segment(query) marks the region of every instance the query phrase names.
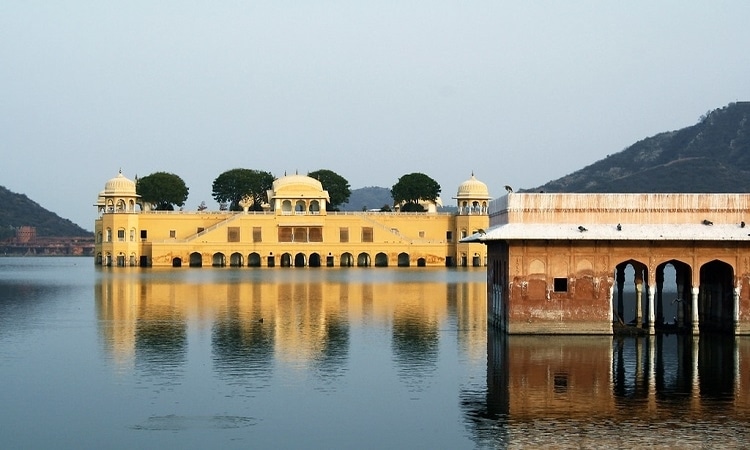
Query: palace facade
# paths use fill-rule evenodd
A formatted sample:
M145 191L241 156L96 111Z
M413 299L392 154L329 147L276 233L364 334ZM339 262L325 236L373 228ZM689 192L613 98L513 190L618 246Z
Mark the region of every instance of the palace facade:
M491 198L486 185L473 176L459 186L455 197L458 209L457 213L439 213L434 204L426 205L427 212L420 213L364 211L360 212L326 212L329 196L319 181L307 176L291 175L277 178L268 192L268 202L261 211L250 211L250 204L242 204L244 211L152 211L136 192L135 182L120 174L106 182L96 204L99 213L95 223L96 244L95 248L96 264L107 266L183 267L224 266L246 267L391 266L484 266L487 247L480 243L462 243L460 239L489 227L488 205Z
M734 334L750 334L750 226L750 194L609 194L511 193L490 202L490 229L465 238L462 242L484 242L488 248L488 320L508 334L611 334L619 328L630 326L653 334L658 329L697 334L701 331L710 330Z

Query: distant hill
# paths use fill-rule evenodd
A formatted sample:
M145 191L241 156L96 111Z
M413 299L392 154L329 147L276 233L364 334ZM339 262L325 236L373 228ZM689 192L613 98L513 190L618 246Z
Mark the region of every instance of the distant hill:
M47 210L28 198L26 195L15 193L0 185L0 234L0 240L15 236L15 228L23 226L30 226L35 227L37 236L44 237L62 237L91 236L91 232L84 229L67 219L61 218L56 214Z
M365 188L353 189L348 202L340 206L340 211L361 211L364 209L379 209L385 205L392 206L393 202L391 195L390 189L381 187L363 187Z
M703 115L697 124L675 131L661 133L637 142L629 147L568 175L532 189L521 190L528 192L601 192L645 193L654 192L720 193L750 193L750 102L737 102Z

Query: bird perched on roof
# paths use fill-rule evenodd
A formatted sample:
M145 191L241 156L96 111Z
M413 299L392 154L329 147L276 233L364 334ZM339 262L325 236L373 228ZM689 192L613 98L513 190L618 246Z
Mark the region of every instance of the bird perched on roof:
M578 230L581 232L584 232L588 230L586 228L582 226L578 226Z
M620 223L618 223L616 227L617 231L621 231L622 229L622 227Z
M508 185L503 186L508 193L512 193L513 191L512 187Z
M740 223L740 227L743 228L744 228L746 224L744 223L746 222L742 221Z
M709 226L713 225L713 222L706 219L705 218L702 222L703 225Z

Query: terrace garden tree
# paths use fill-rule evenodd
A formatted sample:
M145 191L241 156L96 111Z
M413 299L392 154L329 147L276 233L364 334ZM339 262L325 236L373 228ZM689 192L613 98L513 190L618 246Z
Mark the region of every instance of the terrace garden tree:
M237 211L243 210L240 204L243 199L251 200L250 210L261 211L263 204L267 203L267 191L271 189L275 177L269 172L251 169L236 168L224 172L215 179L212 186L212 194L214 199L220 203L229 203L228 210Z
M136 192L145 203L149 203L154 210L174 210L175 206L182 207L187 199L189 190L182 178L175 174L164 172L156 172L136 180Z
M395 205L402 204L400 211L422 211L425 209L420 205L420 201L429 201L434 202L438 199L441 189L440 185L433 178L421 173L411 173L402 176L391 188L391 194Z
M351 194L350 185L348 181L340 175L330 170L325 169L322 169L307 173L309 177L316 179L321 182L323 189L327 190L331 201L327 204L326 209L329 211L338 211L340 205L348 202Z

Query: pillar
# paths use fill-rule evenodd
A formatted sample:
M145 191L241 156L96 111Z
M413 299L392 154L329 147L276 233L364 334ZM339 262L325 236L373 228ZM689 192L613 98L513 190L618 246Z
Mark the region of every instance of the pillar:
M657 270L656 275L656 322L660 324L664 324L665 322L663 308L663 296L664 272L664 268L660 269L662 270Z
M642 301L642 293L643 281L640 276L636 276L635 281L636 305L636 316L635 318L636 326L640 328L643 324Z
M624 322L624 305L623 292L624 288L625 276L624 266L618 266L616 270L617 271L616 275L617 287L618 291L617 306L617 313L621 322Z
M648 285L648 324L649 334L655 334L655 314L654 301L655 297L656 287L652 285Z
M699 335L699 322L698 299L700 288L697 286L693 286L691 289L691 317L692 335Z
M736 286L733 291L733 306L734 310L733 313L733 331L736 336L739 331L739 302L741 290L741 286Z

